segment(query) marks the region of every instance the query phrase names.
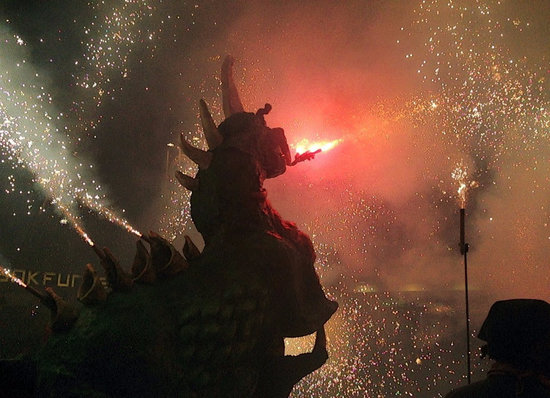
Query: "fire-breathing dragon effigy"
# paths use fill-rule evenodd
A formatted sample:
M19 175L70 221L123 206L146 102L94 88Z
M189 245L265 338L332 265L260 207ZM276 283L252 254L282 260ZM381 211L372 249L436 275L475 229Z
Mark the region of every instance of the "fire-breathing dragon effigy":
M92 265L87 264L78 297L81 304L78 312L50 290L43 301L52 309L52 334L35 358L37 371L37 395L47 397L144 397L148 396L185 397L252 397L263 365L273 341L310 334L319 329L336 312L337 304L325 296L314 267L315 254L311 239L293 224L283 219L268 202L263 180L281 175L293 163L283 129L267 127L264 116L272 109L269 104L255 113L245 113L232 77L233 59L227 56L222 67L223 108L226 119L217 127L205 102L200 100L200 115L209 151L192 147L182 136L181 151L199 166L195 178L177 171L177 180L191 192L191 217L206 244L201 252L187 235L182 254L160 235L150 233L139 240L130 273L126 272L108 249L97 249L109 285L105 288Z

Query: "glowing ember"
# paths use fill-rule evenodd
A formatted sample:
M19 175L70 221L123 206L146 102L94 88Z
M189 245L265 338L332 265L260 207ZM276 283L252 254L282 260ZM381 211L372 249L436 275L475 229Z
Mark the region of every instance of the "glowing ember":
M10 281L19 285L26 288L27 286L23 281L15 276L10 269L5 268L2 266L0 266L0 273L6 276Z
M77 224L73 224L73 226L75 229L84 240L87 243L91 246L94 246L94 243L86 232Z
M462 162L452 171L451 175L454 180L458 182L459 186L458 190L457 190L459 202L461 208L465 208L466 202L466 198L467 186L465 182L468 176L467 169Z
M53 201L57 206L62 212L65 218L65 219L61 221L65 223L69 222L77 232L81 236L85 242L91 246L94 246L94 242L79 224L76 217L63 205L59 203L55 203L57 201Z
M335 147L343 141L343 139L338 139L331 141L327 141L311 142L307 139L303 139L295 146L296 150L296 153L301 154L308 152L314 152L320 150L323 152L325 152Z
M465 208L466 202L466 197L468 189L477 187L478 185L476 181L467 182L468 176L468 171L466 166L461 161L453 171L451 175L454 180L458 182L459 186L457 190L458 197L461 208Z

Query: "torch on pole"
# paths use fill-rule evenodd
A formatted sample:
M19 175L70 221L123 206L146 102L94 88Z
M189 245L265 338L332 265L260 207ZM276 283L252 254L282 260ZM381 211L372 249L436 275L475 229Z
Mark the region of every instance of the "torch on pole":
M468 384L471 384L471 361L470 338L470 325L469 302L468 277L467 259L467 255L469 247L469 244L465 242L465 208L461 206L460 211L460 241L459 246L461 255L463 255L464 263L464 272L465 294L465 303L466 325L466 336L467 358L467 380Z

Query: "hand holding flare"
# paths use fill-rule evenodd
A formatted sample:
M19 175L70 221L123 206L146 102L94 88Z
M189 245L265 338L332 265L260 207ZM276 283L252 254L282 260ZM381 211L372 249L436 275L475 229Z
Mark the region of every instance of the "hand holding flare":
M307 160L311 160L314 159L315 155L320 152L322 151L322 149L318 149L312 152L310 151L309 150L301 154L300 153L296 153L294 161L289 166L293 166L300 162Z

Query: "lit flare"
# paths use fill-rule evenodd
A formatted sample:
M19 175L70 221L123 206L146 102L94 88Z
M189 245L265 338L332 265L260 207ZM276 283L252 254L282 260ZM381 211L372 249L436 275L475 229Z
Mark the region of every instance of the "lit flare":
M325 152L332 149L342 142L344 139L338 139L330 141L325 141L311 142L307 139L302 139L295 147L296 153L301 154L308 152L312 153L321 150L319 151Z

